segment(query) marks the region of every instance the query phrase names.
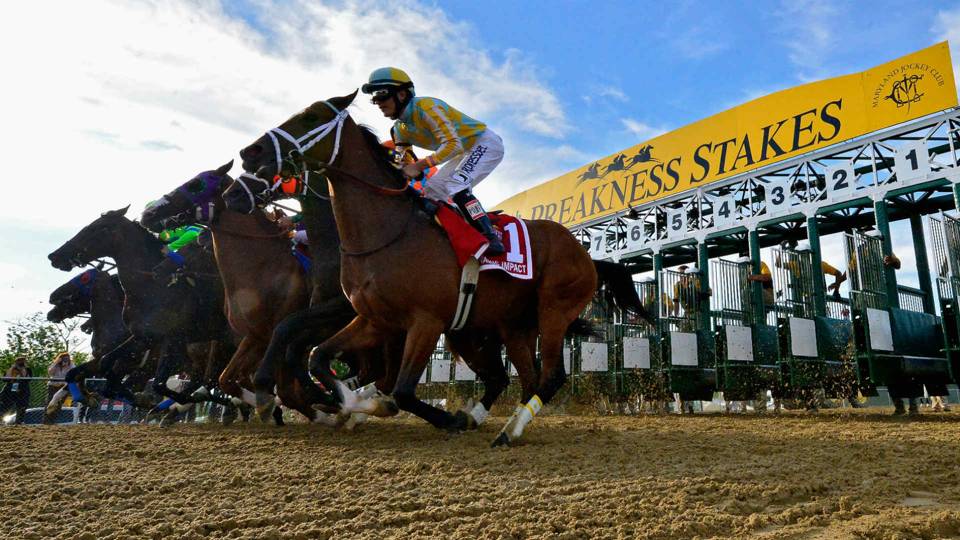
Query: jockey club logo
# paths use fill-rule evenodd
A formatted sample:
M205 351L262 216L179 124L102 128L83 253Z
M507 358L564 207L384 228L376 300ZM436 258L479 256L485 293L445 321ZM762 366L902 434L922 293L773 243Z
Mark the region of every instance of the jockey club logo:
M896 81L892 84L890 94L883 98L894 102L898 109L906 105L908 112L912 103L919 102L924 95L919 89L919 81L923 79L923 75L904 75L902 79Z
M892 69L882 77L878 85L874 88L871 103L872 109L877 109L882 103L891 103L899 110L904 110L904 114L909 114L912 106L922 101L932 87L935 95L938 89L946 84L944 73L931 64L920 62L911 62L902 64Z
M601 170L601 166L599 161L593 163L582 173L577 177L577 186L589 180L598 180L602 179L612 172L626 172L643 163L662 163L659 159L654 158L652 155L653 146L648 144L641 147L635 155L629 157L625 154L621 153L613 158L609 164Z

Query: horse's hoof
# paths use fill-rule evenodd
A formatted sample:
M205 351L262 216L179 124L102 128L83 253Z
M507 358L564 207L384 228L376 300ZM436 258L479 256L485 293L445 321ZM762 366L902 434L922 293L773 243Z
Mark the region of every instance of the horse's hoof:
M263 404L258 404L256 409L256 413L261 421L265 423L270 421L273 418L275 418L275 412L278 408L273 400Z
M275 423L279 428L285 425L283 418L283 412L281 408L276 405L273 410L273 419Z
M236 419L238 415L238 411L236 407L226 407L223 413L222 418L222 423L224 426L228 426L232 424Z
M495 448L501 446L510 446L510 440L505 432L500 432L497 438L491 443L491 448Z
M244 403L238 406L241 417L243 422L249 422L253 408L249 405Z
M52 414L49 412L45 412L44 417L43 415L42 423L45 425L53 425L55 422L56 412L52 413Z
M454 420L450 430L461 432L476 429L477 425L472 417L464 411L458 410L453 414Z
M172 425L177 422L178 413L174 411L170 411L160 420L160 427L168 427Z

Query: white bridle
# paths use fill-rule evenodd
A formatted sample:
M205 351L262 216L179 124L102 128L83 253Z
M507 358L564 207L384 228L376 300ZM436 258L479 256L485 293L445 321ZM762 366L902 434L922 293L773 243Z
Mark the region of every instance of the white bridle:
M311 130L298 138L279 127L271 129L266 133L269 137L274 148L277 170L279 174L284 161L282 157L280 142L278 136L283 138L295 148L301 157L314 146L331 134L335 132L334 144L331 156L325 163L331 164L336 158L339 152L342 129L345 120L349 115L347 110L339 110L328 102L322 102L329 107L335 114L333 119ZM256 199L244 180L254 180L265 185L268 191L272 192L281 184L282 178L272 184L268 181L250 173L244 172L238 176L237 181L247 194L252 207L256 207Z

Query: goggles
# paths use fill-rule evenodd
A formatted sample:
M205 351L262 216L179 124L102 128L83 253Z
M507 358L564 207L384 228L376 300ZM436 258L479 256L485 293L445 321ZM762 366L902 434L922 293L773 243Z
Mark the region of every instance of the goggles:
M378 104L382 102L386 101L391 98L393 94L392 90L386 89L382 89L374 92L370 101L374 104Z

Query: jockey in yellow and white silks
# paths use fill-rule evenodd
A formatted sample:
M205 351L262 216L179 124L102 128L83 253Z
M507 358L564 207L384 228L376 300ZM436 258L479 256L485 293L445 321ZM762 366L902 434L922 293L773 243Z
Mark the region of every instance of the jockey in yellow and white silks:
M484 124L464 114L440 99L429 97L416 97L413 83L404 71L389 67L375 70L361 89L364 93L373 94L372 100L385 116L395 121L390 134L397 146L412 145L434 151L431 155L403 167L404 174L410 178L417 178L428 168L441 165L440 170L425 184L425 196L442 201L452 199L469 222L487 238L489 245L484 254L491 256L502 255L505 250L481 204L472 193L472 188L489 175L503 159L503 144L501 138Z

